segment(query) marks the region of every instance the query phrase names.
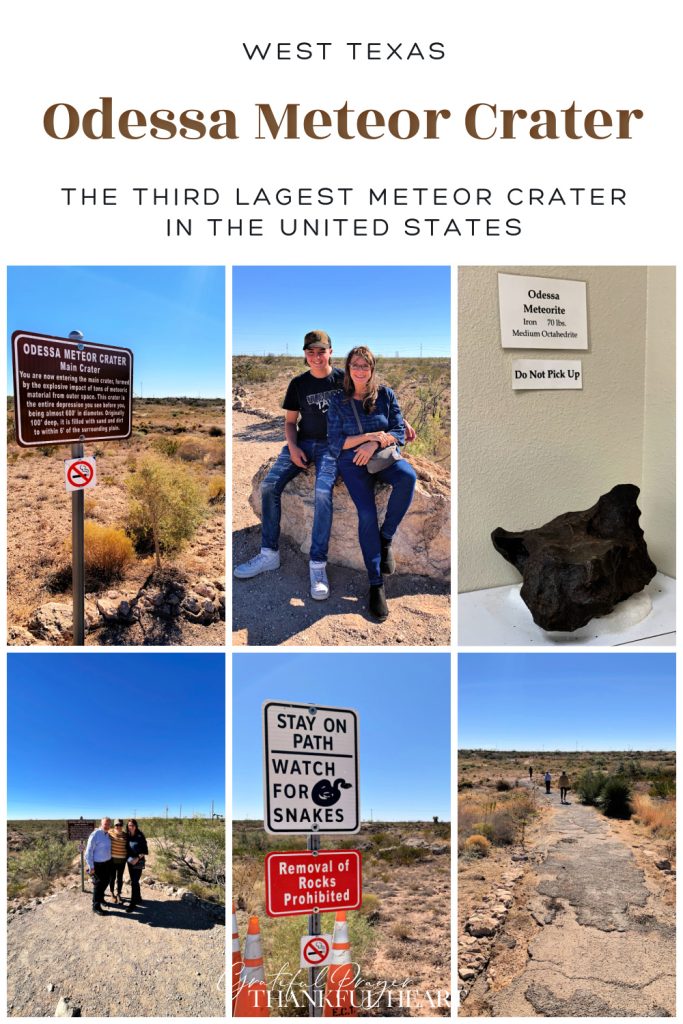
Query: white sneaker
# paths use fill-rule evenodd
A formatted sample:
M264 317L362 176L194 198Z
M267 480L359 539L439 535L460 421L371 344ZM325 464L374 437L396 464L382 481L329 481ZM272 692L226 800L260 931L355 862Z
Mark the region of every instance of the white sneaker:
M330 597L330 588L326 573L326 563L322 562L311 562L309 564L310 588L311 597L315 600L324 600Z
M234 576L239 579L246 579L254 577L262 573L280 568L280 559L279 552L266 548L262 548L258 554L248 561L239 565L234 568Z

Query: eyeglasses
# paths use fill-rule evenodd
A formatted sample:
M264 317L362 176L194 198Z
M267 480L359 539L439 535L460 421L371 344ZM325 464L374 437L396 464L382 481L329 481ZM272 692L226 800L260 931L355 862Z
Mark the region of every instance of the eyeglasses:
M365 370L369 371L373 368L366 363L360 364L350 363L350 369L357 371L365 371Z

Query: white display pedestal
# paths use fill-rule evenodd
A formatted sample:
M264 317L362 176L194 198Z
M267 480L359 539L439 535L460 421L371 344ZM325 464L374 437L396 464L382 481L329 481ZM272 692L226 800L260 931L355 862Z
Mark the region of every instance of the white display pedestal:
M530 612L519 595L521 584L488 589L461 594L458 599L458 645L469 646L619 646L633 644L644 646L675 646L675 580L658 572L654 578L643 591L620 603L609 615L591 620L587 625L571 633L546 632L534 623Z

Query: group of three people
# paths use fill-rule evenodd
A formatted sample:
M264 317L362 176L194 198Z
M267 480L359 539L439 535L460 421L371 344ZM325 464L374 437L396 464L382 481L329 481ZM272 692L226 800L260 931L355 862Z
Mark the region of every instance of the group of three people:
M131 898L124 910L129 914L141 901L140 880L148 850L146 839L135 818L129 819L125 830L122 819L117 818L112 826L111 818L105 816L101 821L101 825L90 834L85 852L86 865L93 884L93 912L100 915L107 913L102 904L108 887L114 904L121 904L124 873L127 864L131 885Z
M304 355L309 370L291 380L284 399L286 443L262 484L262 536L260 553L234 569L236 578L246 579L280 567L279 544L282 491L299 474L315 466L314 513L309 563L311 596L318 601L328 598L330 591L326 568L333 513L332 492L337 476L341 475L358 513L358 537L369 580L369 611L380 621L388 616L383 577L395 571L395 562L391 546L394 535L411 504L417 478L414 467L400 456L400 447L415 439L415 433L403 418L395 393L377 381L375 357L367 346L356 346L347 355L344 371L331 366L332 344L327 332L314 329L304 336ZM375 501L375 481L389 484L392 488L384 520L380 529ZM370 464L382 452L382 465Z

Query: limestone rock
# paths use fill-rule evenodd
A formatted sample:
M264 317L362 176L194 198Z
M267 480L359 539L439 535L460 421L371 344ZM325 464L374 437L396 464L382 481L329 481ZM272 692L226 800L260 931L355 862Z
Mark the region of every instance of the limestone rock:
M642 589L656 573L656 567L649 557L642 530L639 525L640 511L635 503L640 489L632 484L620 484L599 498L595 505L584 511L564 513L539 528L512 532L497 527L491 535L493 545L502 556L519 570L523 578L521 596L529 608L535 623L545 630L573 631L588 623L592 618L608 614L616 604Z
M418 479L412 504L395 537L393 544L397 573L412 573L442 580L450 575L450 480L447 473L429 461L410 455L409 460L417 472ZM287 487L282 496L281 532L294 541L305 555L309 553L313 518L315 476L312 472L299 474ZM334 512L329 557L331 563L365 571L358 539L358 520L356 510L342 481L338 479L334 489L333 502ZM261 512L261 483L276 458L272 458L262 466L253 478L250 503L260 520ZM390 488L378 483L376 497L380 525L385 514Z
M28 631L35 637L46 642L56 644L70 642L73 632L72 603L49 602L34 610L27 624ZM100 622L100 616L94 603L86 600L85 605L85 626L86 632Z
M670 861L666 859L658 860L655 863L656 868L662 871L666 871L671 870L671 865Z
M491 936L495 935L498 926L498 922L493 916L483 916L474 916L465 924L465 930L470 934L476 937Z

